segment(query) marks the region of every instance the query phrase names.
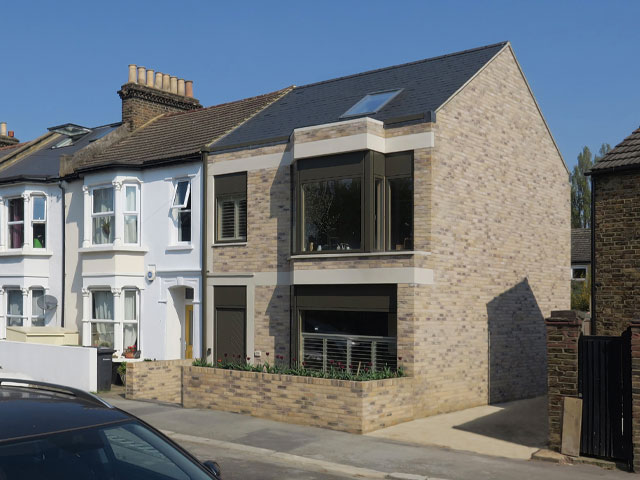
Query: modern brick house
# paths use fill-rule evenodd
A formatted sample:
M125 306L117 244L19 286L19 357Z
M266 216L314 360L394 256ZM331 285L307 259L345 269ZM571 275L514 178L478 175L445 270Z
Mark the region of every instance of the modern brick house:
M569 307L570 270L569 174L509 43L499 44L298 87L210 146L206 167L206 205L210 211L206 228L206 323L208 360L234 355L264 362L278 356L319 369L341 361L354 369L372 364L400 366L416 379L415 412L419 416L541 394L546 390L546 351L544 317Z
M592 194L593 239L594 247L592 296L593 298L593 324L597 335L620 335L638 315L638 302L640 297L640 198L640 127L609 152L591 168Z

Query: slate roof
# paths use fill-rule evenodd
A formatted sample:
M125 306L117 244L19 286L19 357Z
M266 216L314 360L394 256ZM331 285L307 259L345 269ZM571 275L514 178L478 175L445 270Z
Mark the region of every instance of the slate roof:
M591 230L587 228L575 228L571 230L571 264L591 264Z
M119 142L107 148L97 155L83 162L77 167L77 171L122 165L129 166L140 166L178 159L198 158L203 147L220 137L290 90L289 87L281 90L258 96L196 110L167 114L140 128Z
M588 174L595 174L614 169L623 168L631 168L640 167L640 127L609 152L589 170Z
M59 176L60 162L60 155L71 155L80 150L99 138L114 130L121 124L117 123L92 128L90 132L76 139L71 145L58 148L52 148L64 139L64 136L56 136L44 144L43 147L21 158L16 162L5 168L0 165L0 183L6 183L26 179L36 181L48 181L57 179Z
M0 148L0 160L14 152L17 148L24 146L27 143L17 143L17 144L1 147Z
M435 111L501 50L509 42L503 42L493 45L366 72L294 88L291 92L271 105L213 145L214 151L253 144L284 142L296 128L337 122L345 112L368 93L399 89L404 90L375 114L365 115L386 122Z

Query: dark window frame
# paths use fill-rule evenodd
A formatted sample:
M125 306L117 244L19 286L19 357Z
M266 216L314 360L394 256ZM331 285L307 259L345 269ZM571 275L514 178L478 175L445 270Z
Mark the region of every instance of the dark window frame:
M236 172L234 173L214 176L214 244L241 243L247 242L248 236L248 203L247 187L248 177L247 172ZM234 235L234 238L223 238L220 225L219 202L231 199L236 201L240 196L240 204L244 199L244 225L242 225L239 208L235 209L234 214L234 234L235 232L235 223L237 222L238 235ZM240 235L244 229L244 236Z
M293 217L292 255L330 255L355 253L411 251L414 247L415 217L415 196L414 151L397 152L387 155L371 150L362 151L297 160L292 167L293 183L293 203L292 207ZM347 250L305 250L304 223L303 186L306 184L332 180L351 179L360 177L361 185L361 227L360 248ZM392 250L390 243L391 228L387 222L390 217L388 200L389 180L410 177L412 194L411 199L411 248L404 250ZM376 219L376 207L375 198L376 180L382 180L381 218ZM382 238L378 246L375 241L376 227L376 220L380 221ZM407 165L393 164L394 157L407 157L404 161ZM359 172L352 166L354 158L360 156ZM345 159L346 166L340 164L340 159Z

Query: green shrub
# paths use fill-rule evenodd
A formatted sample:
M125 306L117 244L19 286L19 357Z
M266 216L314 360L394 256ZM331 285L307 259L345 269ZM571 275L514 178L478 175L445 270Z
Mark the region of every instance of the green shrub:
M580 281L572 280L571 285L571 310L590 311L590 286L588 280Z

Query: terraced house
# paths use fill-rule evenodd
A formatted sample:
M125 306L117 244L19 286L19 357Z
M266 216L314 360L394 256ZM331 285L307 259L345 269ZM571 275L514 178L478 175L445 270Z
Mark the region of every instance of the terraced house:
M280 92L206 108L193 98L193 83L131 64L128 81L118 92L122 100L122 126L104 137L92 147L63 159L60 172L66 183L65 198L65 312L68 323L76 321L82 345L112 347L116 352L117 361L127 354L137 358L176 359L201 357L204 334L201 309L202 245L202 226L205 222L203 180L202 147L223 135L284 93Z
M570 240L568 172L509 42L297 87L209 146L206 161L206 332L207 358L240 357L262 362L277 355L319 370L340 363L350 369L400 365L414 379L415 416L541 394L546 386L544 317L552 310L569 308Z

